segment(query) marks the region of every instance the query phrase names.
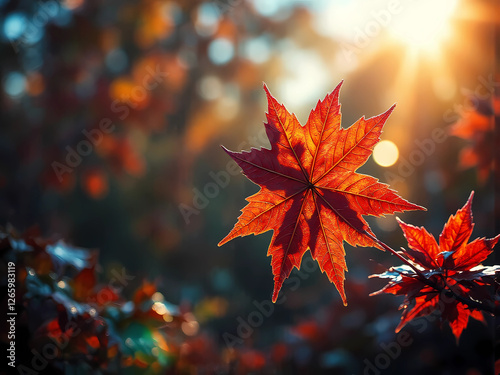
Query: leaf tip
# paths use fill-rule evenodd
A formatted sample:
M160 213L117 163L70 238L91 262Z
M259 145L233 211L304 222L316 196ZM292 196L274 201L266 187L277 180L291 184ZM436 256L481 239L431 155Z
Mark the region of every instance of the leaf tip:
M380 116L384 119L384 123L392 113L394 110L396 106L396 103L393 104L393 105L382 114Z
M216 245L219 247L220 247L227 243L230 239L228 238L229 236L229 235L225 237Z
M225 147L226 146L221 145L221 147L227 154L233 158L234 158L233 155L236 154L237 154L237 153L230 150Z
M344 288L342 286L342 289L339 289L337 285L336 286L338 291L341 297L343 304L343 306L347 306L348 305L347 300L347 299Z
M266 93L266 94L270 96L271 95L268 87L266 83L264 81L263 84L263 88Z
M467 201L465 206L469 206L469 208L472 204L473 199L474 195L474 190L472 190Z
M405 209L406 210L416 210L427 211L427 208L423 206L418 205L410 202L408 202L410 207Z
M409 225L407 224L403 221L403 220L398 217L396 217L396 220L401 227L404 226Z
M339 91L342 86L344 82L344 79L342 79L333 91L335 91L333 92Z
M275 303L276 303L276 302L278 298L279 290L277 292L276 289L273 293L272 298L272 302Z

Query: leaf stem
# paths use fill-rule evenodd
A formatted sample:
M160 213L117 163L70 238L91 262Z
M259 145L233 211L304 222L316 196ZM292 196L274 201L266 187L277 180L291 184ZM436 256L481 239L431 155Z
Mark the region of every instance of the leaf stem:
M398 252L380 240L369 232L365 231L365 234L383 248L399 258L403 262L414 270L418 278L425 284L431 287L440 293L448 291L452 293L454 298L458 301L465 304L470 307L470 308L487 312L495 316L500 316L500 308L493 306L486 305L477 301L467 298L456 292L449 286L444 277L443 280L447 288L444 288L432 281L425 277L425 275L411 262Z

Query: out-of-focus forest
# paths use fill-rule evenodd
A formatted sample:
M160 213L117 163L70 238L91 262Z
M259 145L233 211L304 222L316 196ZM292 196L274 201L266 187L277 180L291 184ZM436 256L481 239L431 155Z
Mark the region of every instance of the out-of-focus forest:
M438 236L445 222L475 190L473 238L500 234L494 167L500 144L494 122L500 117L499 39L500 3L494 0L399 1L225 0L204 1L120 0L0 1L0 210L2 275L11 261L16 263L16 344L18 373L75 374L434 374L494 374L495 358L500 357L494 319L470 322L458 345L448 326L428 317L404 328L404 346L394 331L400 319L399 298L369 295L384 284L367 276L401 263L394 257L374 248L354 248L347 245L346 308L336 290L306 252L301 271L294 270L282 289L280 303L271 304L272 276L267 250L271 234L241 238L219 248L216 244L230 231L247 197L259 189L243 176L220 146L236 151L269 145L263 126L267 106L263 85L303 123L317 102L344 80L340 95L343 128L363 116L372 117L397 104L383 131L382 141L360 172L377 177L409 200L429 210L396 215ZM369 220L373 233L396 249L407 245L394 216ZM2 348L8 348L7 326L2 322ZM58 342L55 354L46 348Z

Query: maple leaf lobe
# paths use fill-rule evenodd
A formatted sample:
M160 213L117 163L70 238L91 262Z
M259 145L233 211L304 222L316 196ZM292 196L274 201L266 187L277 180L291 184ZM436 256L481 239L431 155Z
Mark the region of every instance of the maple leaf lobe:
M345 305L344 279L347 268L345 260L344 240L353 246L377 246L373 239L374 235L362 215L381 216L409 210L425 209L401 198L385 184L370 176L355 173L357 169L367 161L379 139L383 127L394 106L384 113L368 119L362 118L346 130L341 127L340 105L338 98L342 81L331 93L317 103L304 126L281 104L272 96L265 84L264 88L268 101L267 121L264 125L271 145L270 149L263 148L240 152L235 152L224 149L242 169L242 173L261 188L257 193L247 198L248 204L243 208L236 224L227 236L219 242L219 247L237 236L256 235L271 230L273 234L268 251L271 261L274 280L273 303L277 299L281 286L294 268L300 268L301 260L305 252L309 249L313 257L339 292Z

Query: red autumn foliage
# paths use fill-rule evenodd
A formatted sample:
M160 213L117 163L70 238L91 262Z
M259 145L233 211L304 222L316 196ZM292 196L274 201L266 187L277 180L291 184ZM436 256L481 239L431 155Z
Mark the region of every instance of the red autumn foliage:
M265 86L268 100L266 131L272 147L268 149L263 148L239 153L225 150L239 165L247 177L262 188L259 192L247 198L249 204L242 209L242 213L233 229L218 245L222 245L236 237L262 233L273 229L273 235L269 250L274 278L274 290L272 300L276 301L283 282L288 278L293 268L300 268L301 260L307 249L311 250L313 259L317 260L321 269L335 285L345 305L347 304L344 289L345 272L347 268L343 240L354 246L377 246L373 239L374 235L362 215L381 216L409 210L424 209L399 197L396 192L373 177L354 172L366 162L380 138L382 129L394 106L384 113L368 119L362 118L346 130L341 127L341 116L339 100L340 83L333 92L329 94L312 110L305 126L300 124L294 114L290 114L283 105L279 104Z
M396 333L412 319L431 314L440 314L442 320L448 321L453 333L458 341L462 332L467 326L470 317L484 322L483 312L474 308L479 300L485 306L494 306L490 290L494 285L495 272L500 271L500 266L482 266L481 264L492 252L492 250L500 238L500 234L492 239L478 238L468 243L474 226L471 207L473 195L472 192L467 203L453 215L449 219L439 237L439 244L425 228L413 226L398 220L410 247L403 252L415 269L409 266L392 267L389 271L370 277L386 278L390 280L386 286L372 295L387 293L406 296L402 306L403 312L401 321L396 329ZM415 270L419 271L420 275Z
M191 344L190 356L186 359L180 357L181 347L188 341L181 328L184 322L194 322L193 315L168 302L158 290L156 284L144 281L129 300L121 293L129 281L125 278L112 280L106 285L98 283L97 271L99 267L97 251L73 247L61 240L57 241L43 239L35 227L19 235L12 227L6 231L0 227L0 266L5 270L8 262L14 263L19 271L16 286L17 303L14 309L20 313L17 321L19 353L35 351L44 354L47 346L53 347L54 353L43 359L48 373L60 374L59 370L70 363L83 363L106 373L122 373L126 367L132 374L150 366L157 371L171 369L183 372L182 368L192 366L192 362L207 350L202 346ZM29 362L20 362L17 372L24 373L34 372L28 367ZM29 340L23 340L22 332L28 333ZM156 355L151 357L153 348Z
M477 98L473 98L477 103L476 107L463 113L462 118L451 127L450 132L453 135L467 140L468 144L462 149L459 155L459 166L465 169L475 167L477 171L478 180L484 184L494 167L494 151L498 145L498 138L495 134L495 116L500 116L500 110L499 106L500 100L499 96L495 96L482 101Z

